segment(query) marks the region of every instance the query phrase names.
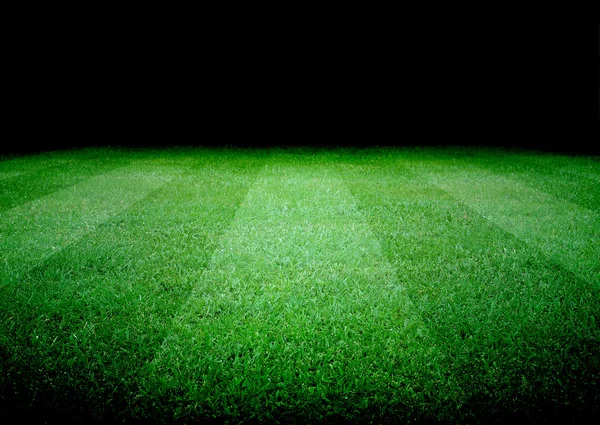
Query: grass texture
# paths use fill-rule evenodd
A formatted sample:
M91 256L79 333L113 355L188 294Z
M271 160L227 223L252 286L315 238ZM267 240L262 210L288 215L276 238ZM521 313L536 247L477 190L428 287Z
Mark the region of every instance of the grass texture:
M433 147L392 149L260 149L174 148L161 150L96 148L0 158L0 418L16 420L147 423L490 423L521 419L539 423L585 421L600 413L600 159L515 150Z

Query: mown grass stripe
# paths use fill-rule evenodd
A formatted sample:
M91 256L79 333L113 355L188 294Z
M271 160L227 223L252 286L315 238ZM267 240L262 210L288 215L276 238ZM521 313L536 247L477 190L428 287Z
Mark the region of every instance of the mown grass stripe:
M11 355L25 363L18 372L23 380L32 379L39 390L37 398L65 408L75 402L99 418L110 413L118 415L117 407L132 409L142 366L152 359L155 350L170 333L170 324L175 313L179 310L215 249L219 236L229 223L262 164L260 155L239 156L200 150L181 154L168 164L174 167L171 180L99 226L76 242L51 257L29 272L19 285L27 290L14 291L0 302L4 329L12 323L4 344L11 349ZM112 412L104 412L107 398L113 401ZM13 376L16 370L4 370Z
M540 250L588 282L597 284L600 280L600 214L594 211L535 189L512 179L490 172L480 167L447 163L441 162L429 161L420 166L414 166L416 170L445 191L468 205L480 214L533 247Z
M137 163L133 166L120 168L59 191L4 212L0 216L0 274L3 286L24 271L39 263L49 256L63 248L108 219L113 215L125 209L165 183L171 178L169 171L163 170L151 161Z
M13 178L19 175L34 172L49 167L69 162L70 158L64 156L60 154L52 153L39 153L41 154L0 157L0 181L9 178Z
M147 375L153 378L146 384L148 393L159 387L165 400L183 407L175 414L184 416L209 412L236 417L248 415L266 419L284 411L290 417L355 414L365 410L369 404L396 405L400 395L413 394L406 402L417 404L421 401L416 389L431 376L426 369L435 346L428 340L427 331L382 252L378 242L361 216L338 174L330 167L307 164L282 155L274 165L266 167L248 194L186 306L173 322L173 335L165 340Z
M575 156L551 154L536 154L527 156L539 164L546 164L549 166L554 167L564 173L572 173L595 181L600 183L600 156Z
M48 166L43 168L0 180L0 213L9 209L67 187L75 185L88 178L105 173L127 164L131 159L124 156L118 156L114 158L102 156L92 159L82 159L74 158L69 161L61 161L57 164Z
M429 181L425 164L415 172L412 165L430 155L436 157L440 153L434 149L424 152L384 150L342 164L340 170L351 191L358 199L361 210L381 240L391 263L396 267L398 276L425 322L442 354L437 361L449 370L455 382L450 382L446 394L429 389L428 399L433 401L432 410L456 422L481 421L509 412L522 412L533 417L553 406L569 405L582 409L594 399L597 389L589 385L600 366L591 353L600 349L600 331L595 320L600 312L600 292L591 284L577 278L565 268L556 266L541 252L532 248L506 230L494 224ZM449 172L443 164L438 164L436 183L446 182Z
M557 198L577 204L582 207L600 211L600 187L599 180L590 176L590 171L595 170L600 177L600 162L582 158L565 158L561 156L540 153L534 154L519 150L515 151L509 151L501 149L467 149L449 148L437 152L439 158L450 162L456 166L466 167L475 166L474 173L483 168L489 172L503 176L512 180L516 180L525 185L547 193ZM587 173L579 174L570 170L569 164L585 165Z

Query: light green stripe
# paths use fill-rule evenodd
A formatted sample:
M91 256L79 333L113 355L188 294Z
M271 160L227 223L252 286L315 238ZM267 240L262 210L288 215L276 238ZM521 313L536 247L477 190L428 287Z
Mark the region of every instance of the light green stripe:
M95 373L109 380L136 382L140 368L161 344L168 333L173 316L179 311L212 255L220 236L234 217L235 212L261 168L259 163L240 168L241 160L220 155L217 159L200 151L197 155L178 158L171 162L183 171L175 176L178 170L169 171L170 181L124 211L116 214L99 226L28 272L0 296L0 323L8 323L13 326L0 326L0 341L13 352L26 351L30 341L28 335L53 335L49 340L36 339L35 355L26 361L31 365L43 358L50 358L58 368L68 368L70 377L85 380L87 375ZM55 372L45 364L37 370L38 379ZM84 351L85 359L73 360L73 354ZM104 365L105 353L110 353L111 365Z
M460 163L467 165L473 165L514 180L556 197L596 211L600 211L600 180L574 172L569 165L573 159L565 156L535 155L527 155L520 152L514 152L499 150L474 149L461 152L456 150L447 152L447 159L458 157ZM587 162L581 159L574 164L584 165L589 172L595 170L600 174L600 162Z
M196 397L208 392L227 403L226 396L247 398L253 395L243 393L265 387L287 386L286 394L297 394L299 398L310 399L310 387L320 393L339 394L390 388L404 389L407 370L423 370L431 348L423 322L396 278L394 269L383 253L377 239L357 209L353 199L337 172L330 168L313 165L284 164L266 167L244 201L189 300L173 323L173 335L164 342L162 350L157 353L149 374L163 383L181 382L184 386L195 385ZM244 386L247 390L238 387L242 379L250 380Z
M178 169L166 168L151 161L139 161L134 165L124 167L102 175L91 178L79 184L9 210L0 214L0 261L2 265L0 270L5 284L9 276L15 276L22 271L39 263L45 258L76 240L115 214L127 208L167 182L171 177L170 173Z
M456 167L447 164L440 167L433 162L416 168L435 184L491 221L528 244L537 248L571 271L590 283L600 282L600 215L596 212L538 190L509 178L495 174L474 166L463 165Z
M40 198L67 187L71 187L91 177L103 174L128 164L132 160L122 159L99 158L95 159L80 159L49 167L2 180L0 180L0 212L14 208L21 204Z

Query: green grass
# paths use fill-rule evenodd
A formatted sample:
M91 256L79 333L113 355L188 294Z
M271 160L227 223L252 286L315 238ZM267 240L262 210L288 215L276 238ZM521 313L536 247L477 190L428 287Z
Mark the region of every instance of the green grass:
M566 423L599 414L600 401L600 158L576 157L527 151L476 148L334 149L194 149L136 150L96 148L0 159L0 412L0 418L171 423L342 423L484 423L519 418Z

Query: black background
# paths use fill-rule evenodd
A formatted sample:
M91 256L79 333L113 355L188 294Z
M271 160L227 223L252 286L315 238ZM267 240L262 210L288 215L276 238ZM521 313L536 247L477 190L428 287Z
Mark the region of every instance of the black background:
M125 19L98 20L92 15L76 20L22 27L13 33L9 64L7 125L2 149L7 153L86 146L161 146L184 145L240 146L301 146L477 145L519 147L598 155L600 115L594 89L599 24L568 26L525 23L398 23L374 19L296 20L292 17L254 23L231 15L222 20L208 18L192 25L130 17Z

